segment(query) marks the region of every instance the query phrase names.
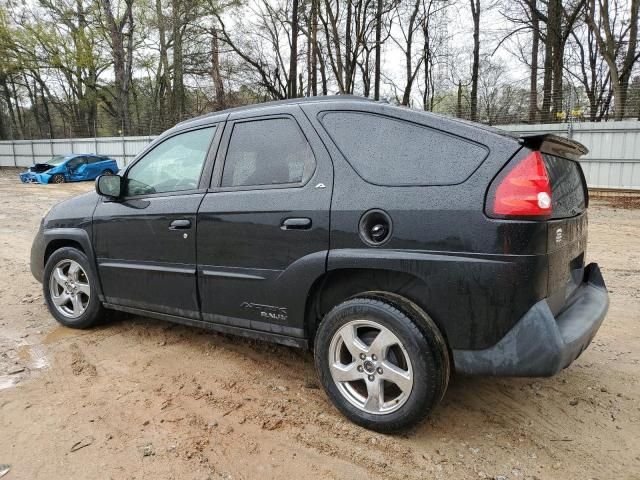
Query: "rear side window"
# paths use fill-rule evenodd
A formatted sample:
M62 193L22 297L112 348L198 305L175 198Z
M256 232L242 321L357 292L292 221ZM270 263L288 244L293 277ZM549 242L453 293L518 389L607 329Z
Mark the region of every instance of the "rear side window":
M310 146L294 120L287 118L270 118L236 123L233 128L224 166L221 187L285 185L303 184L310 177L315 164Z
M583 212L586 208L587 195L580 165L577 162L560 157L547 154L542 154L551 185L552 199L552 218L563 218L575 216Z
M321 123L351 165L363 179L370 183L389 186L418 185L443 185L460 183L467 179L484 160L488 153L486 148L458 137L427 127L385 116L361 112L326 112L321 118Z

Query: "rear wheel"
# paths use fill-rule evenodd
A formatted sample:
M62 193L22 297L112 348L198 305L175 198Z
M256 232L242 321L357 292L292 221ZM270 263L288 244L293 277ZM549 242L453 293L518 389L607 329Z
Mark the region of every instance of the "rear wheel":
M115 173L110 169L106 169L101 173L104 175L112 175Z
M86 256L78 249L66 247L55 251L49 258L45 266L43 281L44 296L49 310L59 323L72 328L88 328L100 322L104 316L104 310L98 296L96 286L96 279Z
M421 421L438 403L447 387L449 371L449 358L442 336L429 317L419 310L409 311L388 299L376 298L354 298L337 306L328 313L319 326L315 343L315 362L322 383L330 399L340 411L352 421L366 428L382 432L394 431L409 427Z
M54 175L53 175L50 181L50 183L60 184L65 182L65 178L64 175L60 174L56 174Z

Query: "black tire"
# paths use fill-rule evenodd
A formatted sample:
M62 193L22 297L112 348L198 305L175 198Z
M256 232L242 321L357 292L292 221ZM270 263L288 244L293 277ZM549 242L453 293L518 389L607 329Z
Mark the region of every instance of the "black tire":
M435 324L425 312L410 302L402 302L392 296L384 299L382 292L372 292L348 300L334 307L324 318L320 324L316 336L314 346L315 363L321 383L333 404L347 417L355 423L365 428L384 433L402 430L415 425L424 419L433 409L442 398L448 385L450 366L449 358L445 340ZM342 328L349 324L362 320L372 322L391 332L402 345L401 355L406 355L410 362L408 369L412 373L413 381L410 393L404 397L400 406L389 412L370 413L352 403L338 386L331 373L330 363L333 356L334 338ZM367 384L366 378L351 384L357 386L359 381ZM381 403L386 404L386 389ZM389 385L385 381L381 385Z
M106 169L101 173L104 175L112 175L115 173L110 169Z
M60 174L54 174L50 180L50 183L58 184L63 183L66 181L64 175Z
M98 292L96 287L98 280L88 259L82 251L71 247L63 247L52 253L46 263L43 278L43 291L45 300L49 310L55 319L64 326L80 329L86 329L101 323L105 318L105 310L98 297ZM51 283L53 282L52 277L57 266L68 263L76 262L81 267L82 273L78 284L88 284L89 295L85 302L81 304L84 309L77 317L70 317L61 312L62 308L69 310L74 307L70 300L66 307L59 307L54 303ZM58 284L55 288L59 288L62 294L67 292Z

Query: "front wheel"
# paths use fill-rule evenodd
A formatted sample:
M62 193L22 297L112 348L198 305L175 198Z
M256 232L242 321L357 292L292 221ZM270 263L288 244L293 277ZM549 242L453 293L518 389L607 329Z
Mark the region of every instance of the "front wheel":
M86 256L83 252L74 248L66 247L55 251L46 262L43 279L44 296L50 312L58 322L68 327L82 329L91 327L99 323L104 318L104 310L98 296L96 286L97 280Z
M58 184L65 183L65 179L64 175L60 174L56 174L51 177L50 183Z
M432 320L421 310L414 308L403 308L402 304L383 298L363 298L352 299L338 305L327 314L319 326L315 342L315 362L320 379L327 394L336 407L353 422L366 428L381 432L397 431L416 424L429 414L442 397L447 386L449 373L449 360L444 339Z

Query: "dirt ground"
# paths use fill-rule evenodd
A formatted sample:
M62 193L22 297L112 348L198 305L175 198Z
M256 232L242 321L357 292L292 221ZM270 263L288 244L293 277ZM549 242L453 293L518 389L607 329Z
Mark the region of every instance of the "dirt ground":
M379 435L351 424L336 411L317 384L311 353L222 335L145 318L131 317L85 332L58 327L43 303L41 286L28 271L30 244L42 215L55 202L92 188L92 183L51 186L21 185L13 169L0 172L0 464L12 465L5 479L300 479L349 478L535 479L640 478L640 210L594 201L590 213L588 258L601 264L611 297L611 307L606 321L589 349L569 368L551 379L453 378L444 400L427 422L401 435Z

